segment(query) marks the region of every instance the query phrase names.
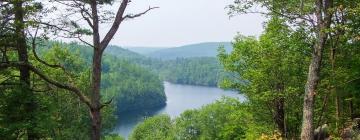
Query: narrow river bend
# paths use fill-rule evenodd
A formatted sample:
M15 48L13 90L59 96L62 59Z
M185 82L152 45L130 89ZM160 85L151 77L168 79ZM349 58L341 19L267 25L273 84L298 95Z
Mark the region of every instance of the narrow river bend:
M119 122L117 122L114 132L120 134L126 138L129 136L136 125L144 120L144 118L152 116L159 114L167 114L173 118L178 116L186 110L191 109L195 109L199 108L204 105L209 104L219 99L223 96L232 97L237 98L241 100L245 100L243 96L238 94L234 91L226 91L219 88L213 87L195 86L189 85L185 85L173 84L168 82L164 82L165 92L167 99L167 103L166 107L143 110L138 110L119 114Z

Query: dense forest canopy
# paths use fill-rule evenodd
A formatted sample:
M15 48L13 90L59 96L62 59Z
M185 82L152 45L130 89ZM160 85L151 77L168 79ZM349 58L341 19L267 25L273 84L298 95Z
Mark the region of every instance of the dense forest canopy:
M224 100L204 107L200 110L185 112L173 121L167 116L157 116L149 119L137 126L132 135L131 139L151 139L155 138L164 139L242 139L297 139L301 136L302 109L304 85L308 70L307 66L311 60L311 42L306 39L307 31L302 29L293 29L286 24L286 20L275 16L267 22L265 32L258 38L240 35L235 38L232 52L228 53L223 48L219 50L219 58L226 71L230 72L234 77L225 77L220 86L227 88L237 89L247 97L247 101L235 103L240 106L231 111L226 111L228 103L232 107L237 106L225 100L225 105L221 105ZM359 92L359 52L358 41L353 42L344 42L337 50L335 55L332 48L325 48L324 55L322 77L316 99L314 124L317 129L314 132L314 139L337 138L343 138L358 139L360 134L359 125ZM147 129L158 131L157 136L147 131ZM206 117L211 117L212 121L208 122ZM238 108L241 114L236 114ZM229 120L233 115L238 116ZM242 125L232 126L233 123ZM222 119L224 113L227 117ZM202 117L201 113L207 114ZM219 105L220 109L215 108ZM218 113L223 115L217 116Z
M193 85L212 86L218 86L218 82L221 78L223 73L222 72L222 68L217 58L207 57L195 57L193 58L179 58L172 60L162 61L161 66L157 66L157 68L159 72L161 78L165 80L173 83Z
M179 56L174 59L162 59L144 56L124 49L118 46L110 46L105 52L106 54L110 54L119 58L124 59L130 62L151 70L159 75L161 79L172 83L193 85L210 86L214 87L219 86L219 82L228 74L224 72L223 68L217 58L215 53L211 55L213 57L201 57L201 55L182 57ZM190 45L194 47L189 49L187 45L185 49L183 49L189 52L196 51L200 48L205 49L203 48L209 47L209 50L213 51L217 51L219 47L223 47L226 49L230 50L224 46L220 45L216 47L211 43L201 43L199 46L195 45ZM174 50L170 49L165 49L168 51L175 51L182 48L181 47Z
M115 113L119 112L158 106L163 106L166 101L163 85L158 76L143 68L134 64L130 64L128 61L117 58L110 55L104 57L103 61L102 94L104 101L113 100L112 107L103 111L109 116L105 116L106 124L109 128L108 132L111 132L111 127L116 118ZM84 128L74 131L80 126L86 126L86 122L89 118L85 115L80 115L87 109L79 105L79 100L74 100L64 90L58 90L42 82L35 88L44 89L48 93L43 93L36 96L39 101L38 105L47 110L46 113L39 113L45 116L51 116L55 119L43 120L42 123L46 126L39 126L37 129L43 130L42 134L44 137L50 134L51 131L56 128L62 129L62 133L54 134L55 138L71 138L88 139L88 130ZM39 55L45 61L52 63L56 62L63 65L67 69L71 71L72 80L79 81L79 87L86 89L89 85L87 81L89 77L89 70L86 68L90 66L91 56L91 50L85 46L80 45L76 43L64 43L52 41L42 43L44 46L38 49ZM3 113L8 112L14 115L20 113L21 115L21 110L12 108L12 105L19 101L15 101L18 96L17 91L5 91L2 99L4 103L7 102L2 109ZM46 72L51 76L58 80L65 80L67 76L62 76L62 70L55 71L49 68ZM3 129L10 129L4 132L3 137L11 139L8 134L18 131L16 127L12 127L4 125ZM7 124L9 121L13 123L15 118L9 118L5 117L2 124ZM67 125L66 121L72 122L74 120L84 120L74 123L72 128ZM56 123L65 123L55 128ZM69 100L68 106L61 105ZM76 115L71 117L67 116L72 113L76 113ZM47 94L53 95L47 98ZM13 80L8 79L7 83ZM107 130L105 126L103 131ZM61 134L66 132L68 134ZM40 80L37 78L34 80Z
M259 37L236 35L232 42L203 43L154 51L145 55L141 55L113 45L109 45L123 22L142 16L159 7L150 7L139 13L128 13L127 7L132 4L130 0L79 0L67 1L5 0L0 3L0 139L26 139L30 140L45 139L124 139L112 131L117 118L116 113L126 111L166 105L163 80L183 84L210 86L217 86L238 91L248 99L242 102L235 99L225 98L201 108L185 111L179 117L170 118L167 114L148 118L134 129L130 139L285 139L317 140L322 139L360 139L360 0L309 0L305 1L289 0L236 0L226 8L230 17L242 14L257 13L267 17L263 32ZM103 23L111 23L109 28L106 32L102 27ZM76 40L71 43L64 43L55 39Z
M131 58L129 61L127 58L136 57L137 54L131 52L123 51L114 51L116 46L110 46L105 53L106 54L103 59L102 72L102 80L103 80L101 84L104 95L104 100L109 100L113 98L115 104L118 108L115 109L119 112L140 109L150 107L163 106L166 101L163 84L157 75L153 73L149 70L131 62ZM85 67L89 67L91 62L91 50L85 46L79 44L75 42L71 43L54 42L46 43L48 48L52 50L52 46L61 46L62 49L67 49L71 52L78 52L78 56L83 59L86 65ZM117 53L117 55L122 55L121 58L113 56L113 53ZM39 52L49 52L49 50L39 50Z

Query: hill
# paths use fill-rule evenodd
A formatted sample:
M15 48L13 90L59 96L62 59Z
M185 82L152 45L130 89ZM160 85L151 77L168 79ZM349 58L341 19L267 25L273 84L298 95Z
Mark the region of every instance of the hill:
M105 52L106 55L115 56L121 59L140 66L147 69L152 70L152 72L157 73L162 79L173 83L182 84L198 85L207 86L218 86L218 82L223 76L222 68L219 64L216 57L219 43L202 43L200 44L188 45L183 48L180 47L172 49L177 49L181 48L181 51L185 53L187 51L193 52L200 49L205 50L203 54L197 53L193 53L184 57L160 58L147 57L145 56L117 46L110 46ZM226 49L230 51L229 45ZM203 57L206 56L212 56L210 57Z
M105 54L111 55L114 56L121 58L140 58L144 57L144 56L134 51L128 50L130 49L125 49L121 47L115 45L111 45L105 50Z
M167 49L166 47L130 47L124 46L126 47L122 47L133 52L135 52L139 54L146 55L160 50Z
M179 47L163 49L148 54L147 56L149 56L155 58L159 58L164 60L180 58L199 57L216 57L218 53L217 51L220 46L223 46L229 53L232 49L232 46L230 42L205 42L207 43L202 43L187 45Z
M141 66L134 62L140 61L138 63L146 60L146 57L131 51L115 46L109 46L105 51L105 55L103 56L102 67L102 74L101 89L103 94L102 96L104 100L110 100L110 98L115 99L114 103L118 112L129 111L139 109L162 106L166 104L166 96L164 92L164 88L163 83L157 74L153 73L150 69ZM66 64L67 67L79 69L78 73L87 72L89 67L91 67L92 55L92 48L84 46L75 42L69 43L54 41L47 42L44 42L44 46L37 52L42 55L49 53L60 55L66 52L69 53L63 56L72 55L76 56L76 60L84 63L79 66L83 66L82 70L78 66L73 66L73 64ZM68 59L66 56L64 60Z

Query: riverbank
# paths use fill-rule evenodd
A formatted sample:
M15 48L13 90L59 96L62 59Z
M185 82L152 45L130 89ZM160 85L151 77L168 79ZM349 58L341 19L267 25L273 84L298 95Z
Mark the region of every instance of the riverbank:
M136 125L144 121L145 118L160 114L167 114L171 117L174 118L178 116L186 110L193 109L197 109L205 105L212 103L217 100L221 99L224 96L230 97L237 98L242 101L245 100L243 96L238 94L234 91L229 91L223 90L219 88L213 87L198 86L186 85L173 84L168 82L164 82L165 94L167 98L166 106L157 108L152 108L141 110L137 110L126 112L120 113L118 117L119 118L116 126L114 132L119 134L125 137L128 137Z

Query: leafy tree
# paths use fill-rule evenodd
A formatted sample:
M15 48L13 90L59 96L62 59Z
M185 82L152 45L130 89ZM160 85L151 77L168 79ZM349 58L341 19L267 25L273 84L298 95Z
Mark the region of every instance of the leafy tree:
M150 8L143 12L138 14L124 14L126 9L130 2L129 0L122 0L118 8L114 18L108 15L112 15L110 11L105 10L104 12L100 9L104 6L113 4L114 0L88 0L84 1L54 1L63 5L69 9L64 9L67 14L72 16L65 16L65 15L60 18L64 19L60 21L60 25L56 25L56 23L52 23L52 29L55 29L55 31L59 31L67 37L72 38L76 38L80 41L93 48L92 58L91 75L91 91L90 98L84 97L83 102L89 107L91 122L92 135L91 139L96 140L100 139L101 129L101 109L105 105L101 103L101 99L100 90L101 84L102 58L104 50L106 49L113 37L119 28L120 25L124 20L131 19L141 16L154 8ZM100 24L105 21L112 21L112 26L103 38L100 37ZM76 16L82 17L81 20L87 23L88 27L79 26L75 20ZM88 43L81 38L84 36L92 36L92 43Z
M301 38L302 32L291 30L284 22L281 18L272 18L267 24L264 34L260 36L259 41L252 37L248 37L240 36L235 39L234 48L232 54L226 54L225 50L221 49L219 57L226 70L235 73L236 77L229 79L225 79L222 86L230 88L238 89L241 93L245 94L254 110L254 117L265 124L270 125L274 124L283 137L297 137L299 133L299 123L301 118L298 117L301 111L295 108L301 104L301 98L292 98L301 96L302 90L301 86L305 80L304 78L306 71L305 67L306 63L306 55L310 50L306 50L306 42L302 42Z
M173 135L172 132L172 124L171 119L169 116L165 115L159 115L147 119L141 124L137 126L135 130L132 133L130 139L133 140L144 140L163 139L161 140L169 139Z
M314 133L314 128L313 124L315 103L315 96L318 91L318 85L321 78L320 75L322 68L323 52L327 45L329 35L331 34L331 27L343 26L337 22L339 18L334 18L336 14L341 13L345 11L349 12L356 8L358 2L354 1L344 1L322 0L300 1L285 1L277 0L279 1L256 0L249 1L243 0L235 0L234 5L229 6L230 10L230 14L241 13L259 13L272 16L277 16L282 17L288 21L294 28L302 28L309 32L309 33L306 39L312 41L312 50L307 79L303 106L303 113L302 132L301 139L313 139ZM255 4L265 8L265 11L252 11ZM343 10L339 7L346 7L346 10ZM347 24L352 22L341 22Z
M0 8L1 15L0 24L1 37L0 41L1 59L1 64L9 63L7 62L12 61L17 61L23 63L29 63L28 49L25 31L31 24L33 16L28 16L38 14L42 9L39 3L28 0L15 0L13 1L5 1L0 3ZM23 133L25 130L27 138L31 140L39 138L40 134L36 131L37 125L37 120L34 116L37 109L36 100L34 93L31 88L32 84L30 80L31 76L31 70L26 66L22 65L18 65L17 70L18 68L19 75L12 72L9 73L5 72L11 76L2 76L7 78L3 81L0 86L9 87L15 86L16 90L6 89L8 90L3 89L4 94L11 96L10 98L21 98L19 102L9 99L9 103L8 105L12 104L13 105L18 104L22 109L16 109L17 113L24 113L29 114L23 117L18 116L14 116L8 121L15 120L17 122L21 122L28 124L21 127L11 127L10 133L14 132L19 133ZM10 66L5 65L1 65L0 70L8 68ZM11 92L14 92L14 95L10 95ZM8 109L12 108L8 106L10 108L4 107ZM18 129L23 128L25 129Z
M248 112L246 103L240 103L238 100L229 98L224 98L214 103L205 106L200 109L194 110L189 110L182 113L179 117L172 121L169 116L163 115L152 117L146 120L135 128L130 138L136 140L139 139L241 139L250 138L254 135L258 136L253 126L255 125L252 118L252 115ZM251 126L253 129L249 130Z

